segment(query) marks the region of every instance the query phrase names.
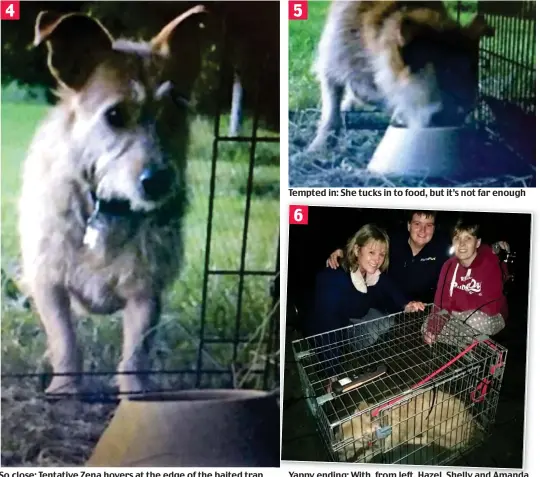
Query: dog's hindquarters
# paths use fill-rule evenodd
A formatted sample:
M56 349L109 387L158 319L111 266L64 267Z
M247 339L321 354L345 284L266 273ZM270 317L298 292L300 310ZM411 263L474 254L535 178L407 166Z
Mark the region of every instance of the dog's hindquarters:
M372 417L370 407L364 402L358 406L359 415L343 423L335 437L348 445L339 453L340 459L350 461L352 457L357 462L397 461L422 465L444 452L454 452L469 445L475 434L477 426L467 405L458 397L439 390L431 390L414 396L394 405L389 409L382 409L376 417ZM385 437L377 435L377 429L385 429L389 434Z

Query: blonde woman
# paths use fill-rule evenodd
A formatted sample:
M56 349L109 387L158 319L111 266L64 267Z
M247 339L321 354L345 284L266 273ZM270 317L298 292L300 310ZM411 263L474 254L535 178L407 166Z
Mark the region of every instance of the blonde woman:
M383 309L389 312L424 310L424 303L409 301L384 273L388 267L389 238L384 230L373 224L366 224L348 242L341 265L338 269L326 268L317 275L315 293L307 325L307 331L309 335L319 334L347 326L354 322L367 320L382 315L374 310ZM391 323L385 329L371 330L372 342L390 327Z

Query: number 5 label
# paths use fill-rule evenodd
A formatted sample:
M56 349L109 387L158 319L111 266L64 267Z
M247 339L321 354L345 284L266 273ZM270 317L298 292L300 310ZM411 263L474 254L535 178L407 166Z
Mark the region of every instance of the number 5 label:
M290 205L289 212L289 224L304 225L308 225L308 206Z
M308 4L307 0L302 1L298 1L290 0L289 3L289 20L308 20Z
M20 12L20 1L0 1L0 12L1 10L0 19L3 20L19 20Z

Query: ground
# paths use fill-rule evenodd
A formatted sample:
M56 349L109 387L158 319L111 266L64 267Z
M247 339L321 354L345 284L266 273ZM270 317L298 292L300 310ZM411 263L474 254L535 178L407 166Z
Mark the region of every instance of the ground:
M367 172L365 168L376 148L387 126L387 118L381 113L374 114L364 113L361 121L351 121L345 116L345 129L336 140L336 145L318 153L307 153L306 148L314 137L320 113L320 94L318 85L311 69L329 3L325 1L310 1L308 5L308 19L303 21L289 21L289 187L431 187L449 186L472 187L534 187L536 182L536 158L521 159L494 136L478 135L471 149L471 164L478 164L473 177L452 181L422 177L408 178L384 176ZM519 20L512 20L499 35L486 41L484 48L505 57L527 65L535 65L535 48L525 51L512 41L508 41L508 37L530 30L530 25ZM493 71L501 61L490 61L490 68L482 70L482 93L498 96L505 91L520 89L534 91L535 76L528 73L521 80L518 88L516 78L509 78L508 68L503 65L501 71ZM476 1L460 2L462 10L459 18L462 23L467 23L476 11ZM452 13L457 16L456 2L446 2Z
M26 307L25 299L17 292L16 279L19 269L19 248L16 228L18 191L20 187L22 161L35 128L48 109L45 105L11 101L3 95L2 112L2 205L1 214L2 290L1 351L2 383L2 465L79 465L84 462L111 415L116 404L50 403L44 401L43 391L48 367L44 358L45 338L36 315ZM153 369L170 374L156 374L153 379L159 389L195 387L200 334L202 290L208 214L213 127L211 118L194 118L188 168L190 208L185 221L186 263L181 275L168 294L153 353ZM236 327L239 281L236 275L213 275L209 279L202 368L210 372L203 374L201 387L257 387L261 385L260 376L252 373L253 369L260 371L267 358L261 354L272 308L270 289L273 276L245 276L238 331ZM210 261L210 269L239 270L241 257L250 144L220 144L217 167ZM279 143L257 145L245 259L245 270L275 270L279 231ZM85 371L99 374L92 377L92 388L110 390L120 352L121 336L120 316L108 317L90 316L76 323L79 340L84 344ZM239 340L236 361L232 364L236 332ZM259 131L262 136L276 135L269 131ZM228 127L224 117L223 128Z

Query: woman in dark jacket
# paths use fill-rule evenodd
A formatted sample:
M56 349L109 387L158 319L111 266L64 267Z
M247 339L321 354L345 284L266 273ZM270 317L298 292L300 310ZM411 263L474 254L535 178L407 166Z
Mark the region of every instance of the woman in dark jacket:
M386 274L380 274L388 268L389 237L385 231L373 224L366 224L348 242L340 269L325 268L317 275L314 301L308 318L307 329L309 335L319 334L345 327L353 323L364 321L383 315L378 310L393 313L401 311L411 312L425 309L423 303L408 301Z
M341 267L336 269L326 268L317 275L316 282L315 295L306 325L306 330L319 361L325 367L330 383L346 371L351 350L363 352L366 348L373 345L394 323L394 316L383 317L383 310L386 314L402 311L412 312L424 309L424 304L419 302L409 302L384 272L388 266L389 239L385 231L372 224L366 224L348 241ZM355 323L362 323L362 325L348 326Z

